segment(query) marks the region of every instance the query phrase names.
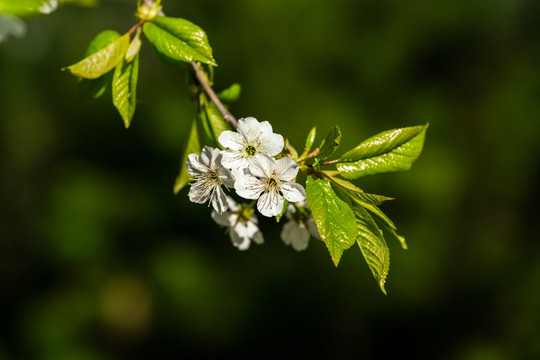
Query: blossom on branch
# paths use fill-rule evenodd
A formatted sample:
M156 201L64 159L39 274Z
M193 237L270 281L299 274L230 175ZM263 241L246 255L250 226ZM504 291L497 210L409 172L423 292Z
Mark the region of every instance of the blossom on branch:
M284 225L281 234L282 239L286 245L291 245L295 250L300 251L305 250L308 246L310 235L320 240L320 235L310 210L305 202L301 202L296 205L289 204L286 211L285 215L289 221Z
M282 135L274 134L272 127L268 121L260 122L251 116L238 121L237 132L230 131L226 130L221 133L218 139L219 143L227 149L223 151L222 165L227 168L232 170L233 174L242 173L244 169L252 165L256 156L262 154L273 156L277 155L282 151L284 144L284 140Z
M223 226L227 227L233 244L236 247L240 250L247 250L250 246L252 241L258 244L262 244L264 241L263 236L258 227L258 221L252 208L237 204L232 198L227 197L228 205L228 210L221 214L218 213L214 210L211 215L215 222Z
M305 190L300 184L293 182L298 172L299 168L295 161L290 157L286 157L276 160L268 155L260 155L253 158L247 173L243 174L238 174L234 186L238 195L247 199L258 199L257 204L257 208L262 215L269 217L279 215L282 211L284 202L284 198L291 202L297 202L305 200Z
M220 150L205 146L200 155L193 153L188 155L187 166L187 170L194 180L191 184L189 195L189 199L193 202L202 204L210 201L215 211L221 214L228 209L227 197L220 185L224 185L228 188L234 186L234 178L230 171L221 165L221 160L222 156Z

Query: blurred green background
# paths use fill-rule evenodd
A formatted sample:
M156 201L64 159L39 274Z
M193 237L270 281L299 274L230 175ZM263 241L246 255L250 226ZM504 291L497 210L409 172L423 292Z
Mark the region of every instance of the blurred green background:
M243 85L242 98L230 108L237 117L253 116L266 121L300 147L310 127L316 123L321 137L335 124L343 130L343 151L381 130L430 123L423 154L409 172L378 175L355 182L366 191L397 197L382 207L409 242L406 252L390 237L391 264L386 297L381 293L357 247L346 252L336 270L323 244L312 241L307 251L299 253L284 245L272 220L260 220L266 243L239 253L223 230L210 220L208 207L188 203L186 188L176 197L172 191L185 135L196 110L187 100L186 71L161 65L148 42L143 43L137 110L131 127L127 132L108 95L94 102L79 102L76 79L59 69L80 60L93 36L105 28L125 32L134 24L135 1L102 1L93 9L64 6L49 16L27 19L27 36L0 43L0 359L68 359L201 358L227 355L290 358L387 358L499 360L540 358L540 244L538 235L540 91L540 3L536 0L418 1L362 0L277 0L183 1L163 0L166 14L186 18L206 29L218 64L215 89L220 90L237 81Z

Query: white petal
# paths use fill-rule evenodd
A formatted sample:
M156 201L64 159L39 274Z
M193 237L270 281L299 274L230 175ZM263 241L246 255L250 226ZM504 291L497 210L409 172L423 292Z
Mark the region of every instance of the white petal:
M217 187L213 193L212 198L212 205L216 212L221 213L225 212L228 208L227 196L226 195L221 187Z
M276 172L279 176L280 180L285 181L290 181L294 179L299 171L299 167L295 161L295 160L289 157L285 157L280 159L276 160Z
M212 210L211 215L212 219L219 225L223 226L230 227L231 225L230 221L229 221L231 213L229 211L223 212L225 213L220 214L214 210Z
M227 198L229 209L232 212L236 212L240 209L235 201L235 200L228 196Z
M231 229L230 235L232 243L236 247L240 250L243 251L247 250L250 246L251 242L249 238L245 237L241 237L234 229Z
M204 146L200 157L200 161L205 165L208 167L211 167L211 159L213 155L213 148L206 146Z
M228 148L234 151L238 151L244 148L242 137L237 133L232 131L226 130L221 133L218 139L218 141L223 147Z
M207 147L205 145L205 148L209 148L211 150L208 152L210 160L210 164L209 167L213 169L216 169L222 166L221 163L221 155L222 151L218 149Z
M207 202L210 197L210 192L206 192L204 186L196 183L192 185L188 194L190 201L201 204Z
M282 135L276 134L264 134L259 138L261 145L258 150L262 153L267 154L271 156L275 156L281 152L284 146L284 140Z
M280 190L285 198L291 202L297 202L305 200L305 190L302 185L292 182L285 182L280 185Z
M250 175L244 175L238 176L236 179L234 186L237 193L240 196L247 199L255 199L259 198L260 194L264 189L264 183L260 180Z
M188 173L192 176L196 176L202 173L208 172L208 170L209 170L207 166L201 163L200 155L193 153L188 155L187 164L187 169Z
M263 154L259 154L249 159L249 165L248 167L250 172L255 176L261 178L269 178L275 168L275 159Z
M244 134L251 138L253 135L257 135L260 131L260 123L253 117L245 117L247 118L239 119L237 129L241 131Z
M265 216L270 217L280 214L283 208L284 199L276 190L272 190L263 193L260 197L257 202L257 207L260 213Z
M284 226L281 233L281 237L284 242L288 245L292 245L294 249L298 251L305 250L308 245L309 236L309 232L303 224L299 224L294 221L288 221Z
M234 187L235 178L231 172L231 171L223 167L219 167L217 170L218 174L218 176L221 181L227 188L231 188Z
M242 157L241 153L229 150L224 150L222 153L221 162L222 166L226 168L231 169L235 175L239 172L242 172L243 169L248 167L248 160Z

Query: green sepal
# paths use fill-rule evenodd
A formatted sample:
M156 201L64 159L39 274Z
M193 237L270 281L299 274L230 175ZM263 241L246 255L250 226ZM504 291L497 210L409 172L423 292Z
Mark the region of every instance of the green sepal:
M180 170L175 182L174 187L174 193L176 194L182 190L189 182L191 178L187 170L187 165L188 155L192 153L200 154L202 149L197 124L197 120L193 120L192 123L183 153L181 159Z
M90 79L80 78L79 85L79 95L82 100L90 99L96 99L103 95L112 82L112 72L110 72L95 79ZM121 37L119 33L113 30L104 30L97 35L90 43L85 53L85 58L108 46Z
M428 125L404 128L382 132L370 138L363 142L355 148L343 154L336 165L343 177L350 179L355 179L360 177L379 173L408 170L421 153Z
M110 71L118 65L123 59L129 46L130 40L129 34L125 34L107 46L93 54L87 57L75 64L61 70L68 70L73 74L80 77L91 79L96 79Z
M113 103L123 120L126 128L129 128L132 119L135 111L136 103L136 89L138 77L139 65L139 55L136 55L132 61L128 62L124 59L116 68L114 74L112 84L112 97Z
M198 26L184 19L161 16L157 16L152 21L148 22L143 25L143 31L147 38L152 44L160 59L169 65L178 66L184 63L189 63L195 61L216 66L218 66L212 55L212 50L210 46L205 32Z
M351 247L356 240L358 231L356 226L354 213L347 203L338 197L327 179L314 179L309 177L306 182L306 194L307 200L322 240L325 242L336 268L344 251Z

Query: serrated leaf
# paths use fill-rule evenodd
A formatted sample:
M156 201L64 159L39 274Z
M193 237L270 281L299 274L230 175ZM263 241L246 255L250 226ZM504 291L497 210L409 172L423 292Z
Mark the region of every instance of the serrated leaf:
M217 96L222 102L231 103L237 101L241 94L241 85L238 83L234 83L229 87L217 94Z
M130 38L129 34L125 34L109 45L75 64L63 69L64 70L68 70L75 75L81 77L91 79L95 79L107 73L118 65L123 59L129 46L129 42Z
M390 253L382 232L370 215L362 206L355 206L354 210L356 217L356 222L358 229L358 237L357 241L365 260L384 294L386 294L385 284L389 269L390 261Z
M218 140L219 135L226 130L231 130L230 123L226 122L214 103L208 100L204 93L200 93L199 98L199 128L204 137L204 143L213 147L220 147Z
M356 240L357 234L357 229L354 214L349 205L339 198L334 191L329 181L325 179L314 179L309 177L306 182L306 190L307 200L310 207L321 238L325 243L329 251L335 266L337 266L344 251L351 247Z
M307 154L311 148L315 140L316 136L316 126L314 126L307 135L305 143L305 151Z
M138 77L139 65L139 57L137 54L131 62L124 60L119 64L115 70L112 83L112 91L113 103L123 119L126 128L130 127L131 120L134 114L136 105L136 89Z
M332 177L329 179L338 185L343 188L357 193L355 196L359 198L360 200L373 205L379 205L388 200L393 200L393 198L380 195L365 193L364 191L348 181L336 177Z
M112 80L112 74L110 72L95 79L90 79L80 78L79 87L80 99L98 99L106 90ZM121 37L119 33L113 30L106 30L99 33L90 43L85 54L85 58L108 46Z
M143 24L143 31L147 38L153 45L160 58L169 65L178 66L184 63L189 63L195 61L216 66L218 65L213 58L211 49L205 32L198 26L184 19L161 16L157 16L150 22Z
M334 126L330 131L326 138L322 142L319 147L319 151L315 159L315 165L325 160L331 156L335 151L339 147L341 139L341 132L338 126Z
M180 170L179 174L176 179L174 187L174 193L176 194L184 187L188 184L191 178L187 170L187 163L188 155L192 153L201 153L201 145L197 125L197 121L193 120L189 134L181 160Z
M338 164L336 165L338 170L342 172L342 176L349 179L355 179L363 176L387 172L408 170L421 153L428 125L424 125L393 130L383 132L370 138L351 150L342 155Z
M20 17L31 16L43 14L49 14L56 10L58 6L58 0L0 0L0 13L8 14Z

